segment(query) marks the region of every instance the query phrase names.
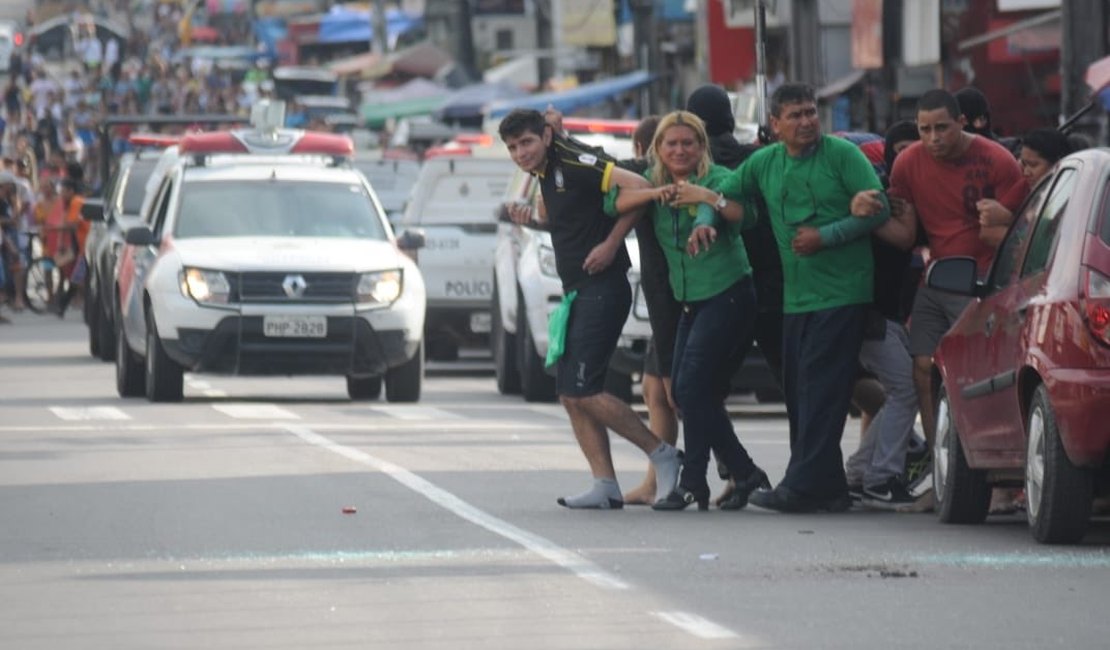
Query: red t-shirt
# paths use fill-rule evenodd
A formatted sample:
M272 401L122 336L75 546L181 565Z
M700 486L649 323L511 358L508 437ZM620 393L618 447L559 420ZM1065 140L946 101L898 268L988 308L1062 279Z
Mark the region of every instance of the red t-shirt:
M939 161L930 154L921 142L914 143L897 157L891 175L890 193L911 203L927 236L932 257L936 259L954 256L970 256L976 258L980 273L986 272L995 250L980 240L979 213L975 203L984 198L994 198L1015 213L1028 192L1028 186L1013 155L1002 146L986 138L975 136L967 151L957 161Z

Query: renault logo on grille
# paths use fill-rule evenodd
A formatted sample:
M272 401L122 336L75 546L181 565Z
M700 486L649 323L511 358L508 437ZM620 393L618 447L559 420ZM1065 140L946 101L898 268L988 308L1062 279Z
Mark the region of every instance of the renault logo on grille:
M287 275L282 283L282 287L286 295L290 298L296 299L302 297L307 289L308 285L302 275Z

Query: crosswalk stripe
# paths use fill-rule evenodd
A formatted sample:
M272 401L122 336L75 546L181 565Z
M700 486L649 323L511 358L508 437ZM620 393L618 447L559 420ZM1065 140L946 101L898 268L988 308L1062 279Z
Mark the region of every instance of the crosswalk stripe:
M108 406L80 407L70 407L52 406L48 408L59 418L68 421L107 420L128 420L132 418L116 407Z
M301 419L299 415L275 405L262 403L229 403L225 404L211 404L212 408L217 411L236 419L294 420Z
M370 410L401 420L455 420L468 419L464 416L434 407L414 405L408 406L394 405L372 406Z

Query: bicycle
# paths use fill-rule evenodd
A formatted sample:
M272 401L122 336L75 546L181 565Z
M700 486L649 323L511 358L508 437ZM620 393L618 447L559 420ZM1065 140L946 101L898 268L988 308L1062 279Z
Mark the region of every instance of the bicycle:
M41 242L41 234L37 231L28 231L29 240L28 247L31 260L24 272L24 295L25 303L32 312L39 314L55 311L59 317L63 316L68 302L66 298L71 290L70 279L64 271L65 264L59 265L54 258L45 255ZM76 236L69 228L46 228L50 231L69 231L72 237L71 250L76 250Z

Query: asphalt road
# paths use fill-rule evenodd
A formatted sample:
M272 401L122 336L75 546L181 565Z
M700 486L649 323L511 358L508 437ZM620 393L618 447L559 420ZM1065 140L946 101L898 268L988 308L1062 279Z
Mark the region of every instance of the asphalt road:
M631 507L619 512L573 512L556 506L554 497L584 488L587 471L557 405L532 405L498 395L488 372L437 372L427 379L421 404L350 403L339 378L242 379L188 375L184 403L161 406L115 396L112 366L89 358L80 319L18 314L0 334L0 649L92 648L586 648L1103 648L1110 644L1104 598L1110 597L1110 523L1099 522L1081 547L1035 546L1019 517L1000 517L978 527L941 526L932 516L860 511L839 515L787 516L760 511L659 513ZM781 411L740 401L735 405L737 426L756 460L778 479L787 460L786 423ZM643 456L621 440L612 447L624 488L639 482ZM855 444L856 421L849 423L845 449Z

